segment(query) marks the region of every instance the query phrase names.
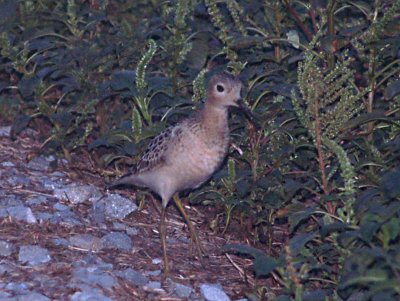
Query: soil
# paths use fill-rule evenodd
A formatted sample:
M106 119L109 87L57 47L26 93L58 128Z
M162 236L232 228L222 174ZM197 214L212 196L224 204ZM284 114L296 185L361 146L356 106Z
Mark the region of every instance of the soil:
M226 253L221 250L222 246L233 243L247 245L252 242L247 238L253 236L234 222L223 235L224 224L211 231L209 224L218 214L214 207L188 206L188 199L183 199L184 204L207 253L202 266L198 260L196 249L192 253L188 230L183 218L171 202L167 210L168 253L171 261L171 271L180 282L191 287L200 295L199 285L203 283L218 283L232 300L244 298L250 294L260 297L263 291L276 292L282 289L273 277L255 278L252 257L231 253ZM54 300L63 300L74 294L77 289L68 286L71 280L71 267L88 256L89 252L54 244L53 238L67 238L72 235L88 233L100 237L112 230L112 223L106 220L105 225L89 224L87 218L93 205L88 202L77 204L65 201L66 205L85 222L83 226L66 227L46 221L42 223L28 223L9 218L0 218L0 239L12 242L17 250L21 245L36 244L48 249L52 259L50 264L39 267L30 267L18 261L18 251L7 257L7 261L15 266L13 273L1 276L3 282L26 283L39 287L38 292ZM162 278L163 262L158 267L151 263L157 258L162 259L162 250L159 236L160 202L156 197L151 198L149 194L137 195L135 188L127 188L113 191L137 202L139 210L127 216L121 223L139 229L139 235L131 237L134 247L131 253L107 249L102 249L95 254L105 262L112 264L114 270L123 270L130 267L137 271L161 270L160 275L151 277L151 281L162 282L161 289L150 291L142 286L137 286L126 280L118 278L119 284L111 289L101 289L104 295L114 300L185 300L168 291L168 282ZM71 183L93 184L106 194L107 190L103 170L95 166L90 153L81 152L73 155L73 165L60 162L55 170L66 174ZM35 156L41 144L35 131L27 130L12 140L8 137L0 137L0 162L11 161L19 168L23 168L22 163ZM3 187L8 174L0 173L1 188L8 194L14 194L26 199L35 195L51 196L53 191L39 190L31 183L25 186L11 187ZM33 212L50 210L47 203L43 203L32 209ZM281 242L273 244L272 256L277 257L281 248ZM64 285L46 287L46 282L52 280ZM144 197L143 202L136 200Z

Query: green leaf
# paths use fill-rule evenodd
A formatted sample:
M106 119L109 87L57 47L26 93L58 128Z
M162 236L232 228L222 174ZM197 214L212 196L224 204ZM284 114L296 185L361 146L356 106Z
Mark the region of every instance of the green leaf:
M382 189L384 193L389 199L393 199L396 198L400 196L400 168L395 171L390 173L385 174L382 179L381 189Z
M388 100L390 100L396 96L400 94L400 80L397 80L389 84L385 91L385 98Z
M346 230L349 229L349 225L346 223L339 222L335 222L324 226L320 229L321 237L321 238L325 238L328 235L333 232L341 232Z
M366 286L370 284L372 282L378 282L387 281L388 279L386 272L382 270L375 269L371 269L368 271L368 275L362 276L354 277L346 281L339 286L340 288L344 288L348 286L355 285L359 285Z
M136 72L133 70L125 70L121 71L117 71L112 74L110 82L111 88L116 91L122 91L120 90L130 89L134 88L135 84L136 76Z
M277 260L271 257L263 255L259 256L257 256L254 262L254 269L257 276L265 276L272 272L276 267L278 263L277 264Z
M302 248L310 241L315 238L315 234L302 233L295 236L289 241L292 256L298 256L301 252Z
M239 197L242 198L246 196L249 192L250 191L250 187L248 181L246 180L241 180L235 184L235 188L236 188L239 194Z
M330 300L326 297L328 297L328 291L320 290L314 290L316 291L307 292L302 294L302 300L305 301L323 301Z
M311 208L307 208L305 212L303 211L297 212L289 217L290 226L290 230L291 232L303 221L307 219L316 211L317 211L317 208L313 207L309 207Z
M104 146L107 147L109 146L109 142L107 140L103 139L96 139L90 142L92 143L89 143L88 148L90 150L92 150L98 147Z
M243 254L249 255L255 258L254 265L254 269L257 276L262 276L267 275L273 271L276 267L278 263L276 259L265 255L261 250L246 245L234 244L229 244L222 247L221 249L225 251L234 251Z
M18 135L21 131L27 127L31 119L31 117L30 116L20 115L22 116L18 116L14 121L11 128L11 132L10 136L14 139L15 139L15 135Z
M192 42L193 44L192 48L189 52L186 57L186 62L190 68L197 69L201 69L204 65L207 59L210 50L208 44L207 40L199 39L197 39Z
M400 118L396 117L389 117L383 112L376 111L371 113L363 114L353 119L348 123L346 124L344 129L350 129L369 122L378 120L387 122L392 124L396 124L395 122L399 120L400 120Z
M18 87L22 97L26 97L30 96L34 93L34 89L35 89L39 86L40 82L39 78L35 76L31 76L33 77L25 77L18 83Z

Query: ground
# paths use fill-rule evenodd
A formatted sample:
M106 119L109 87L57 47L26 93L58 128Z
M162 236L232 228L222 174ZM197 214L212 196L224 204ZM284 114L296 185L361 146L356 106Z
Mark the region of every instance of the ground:
M159 235L160 200L146 195L139 209L120 220L106 218L100 221L93 220L93 202L89 200L77 203L67 198L56 198L53 186L44 184L44 181L53 181L65 186L75 183L79 185L93 185L102 195L100 199L111 193L117 193L138 204L135 189L125 188L109 192L100 168L94 166L89 154L81 153L73 156L74 164L70 165L64 160L59 160L57 166L51 170L51 164L43 170L38 170L26 159L35 157L40 146L36 131L26 130L13 140L7 135L0 136L0 206L3 210L3 215L0 214L0 239L10 251L0 251L0 272L4 285L0 287L0 296L14 298L35 292L54 300L80 300L78 292L93 292L113 300L204 300L200 291L200 285L206 283L220 285L225 293L233 300L245 298L247 294L255 292L256 288L268 285L270 290L280 290L273 280L263 279L255 279L252 258L224 252L219 248L228 243L248 244L243 239L243 229L232 227L224 234L211 230L208 223L216 214L213 208L188 206L188 199L184 200L187 211L198 232L207 254L203 267L198 260L196 250L191 255L188 229L183 219L171 202L167 210L167 242L172 271L176 279L187 287L193 289L193 293L188 296L177 294L170 281L165 281L162 276L163 266L161 246ZM89 234L89 238L104 240L105 235L122 229L134 229L130 232L125 231L132 242L132 248L125 250L121 247L104 247L87 249L73 244L71 237L82 237L78 234ZM49 252L50 261L38 264L22 261L21 246L37 245ZM31 209L36 222L13 215L7 211L11 207ZM120 272L130 268L147 278L147 285L123 276ZM68 212L68 219L64 218L61 212ZM104 279L109 279L112 283L104 283ZM61 207L67 211L56 211ZM18 284L24 287L17 289ZM93 274L93 270L99 271Z

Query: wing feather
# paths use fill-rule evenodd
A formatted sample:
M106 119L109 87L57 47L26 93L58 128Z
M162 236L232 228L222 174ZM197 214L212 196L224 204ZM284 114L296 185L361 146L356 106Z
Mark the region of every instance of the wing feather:
M170 127L163 131L152 140L148 146L147 150L143 153L142 157L137 161L136 169L134 173L139 174L147 171L151 169L164 163L165 161L165 154L168 148L168 146L173 136L174 128L176 127Z

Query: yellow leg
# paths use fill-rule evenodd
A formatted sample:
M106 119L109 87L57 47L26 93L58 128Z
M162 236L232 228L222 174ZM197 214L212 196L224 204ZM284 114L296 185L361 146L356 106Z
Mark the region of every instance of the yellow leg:
M169 268L167 253L166 236L165 214L165 212L166 208L163 206L162 205L161 213L160 232L161 239L163 251L164 261L164 266L165 264L164 271L164 275L165 277L169 276L170 273Z
M197 233L186 212L184 208L178 195L179 194L175 194L173 198L176 205L185 219L190 231L191 240L195 242L199 255L199 259L202 264L203 264L202 256L206 253L205 252L197 235Z

